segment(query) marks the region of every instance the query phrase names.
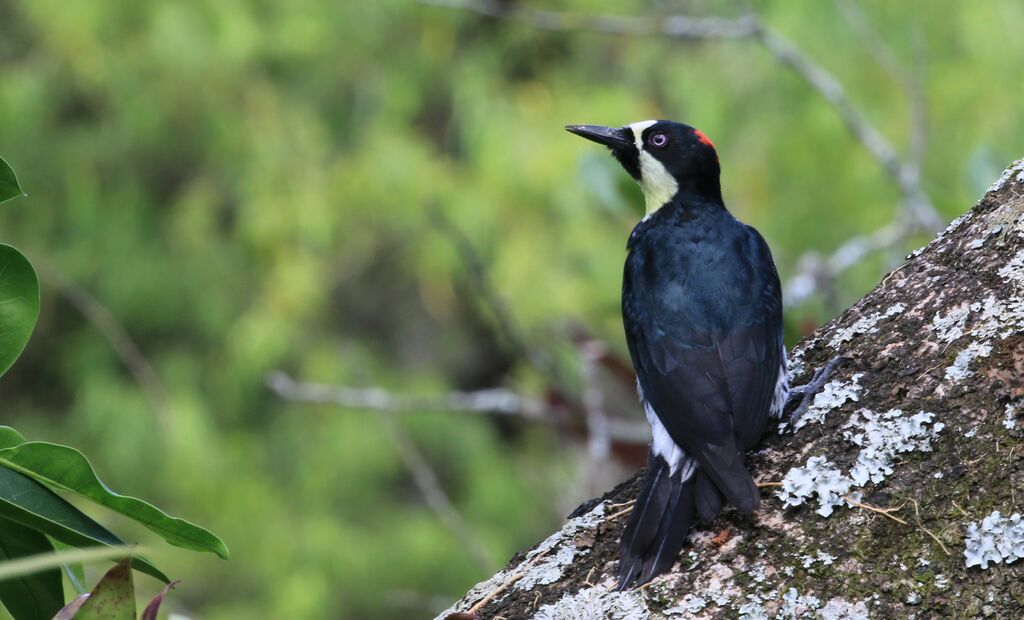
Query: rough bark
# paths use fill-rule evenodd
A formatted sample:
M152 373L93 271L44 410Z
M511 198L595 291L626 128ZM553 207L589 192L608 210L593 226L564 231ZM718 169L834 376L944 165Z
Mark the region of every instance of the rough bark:
M1024 528L1004 518L1024 510L1024 278L1024 163L1023 159L1006 171L977 205L891 273L865 298L795 347L790 367L798 385L835 354L847 357L815 402L801 429L768 435L750 463L757 480L787 483L784 487L767 487L761 511L751 518L729 510L713 524L696 529L672 572L637 590L619 593L612 591L616 545L641 474L606 494L600 503L527 552L517 554L503 571L475 587L438 618L472 610L478 618L934 618L1024 618L1024 559ZM988 556L987 569L974 565L980 555ZM983 523L996 510L1005 520Z

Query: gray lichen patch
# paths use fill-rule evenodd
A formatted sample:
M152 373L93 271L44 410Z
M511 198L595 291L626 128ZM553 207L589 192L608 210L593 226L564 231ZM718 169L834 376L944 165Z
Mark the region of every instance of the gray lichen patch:
M534 620L589 620L594 619L623 620L645 620L652 617L642 596L634 591L620 592L610 591L606 588L591 587L565 596L557 602L542 606L534 616Z
M870 334L876 332L879 328L879 324L884 320L894 316L905 310L906 306L899 302L880 312L874 312L859 319L851 325L842 328L836 331L829 343L829 346L838 349L858 335Z
M979 566L984 570L989 568L989 564L1012 563L1024 557L1024 520L1018 512L1008 517L1003 517L999 511L995 511L983 518L981 523L973 522L968 525L964 554L967 567Z
M843 438L861 449L852 468L846 475L824 456L810 457L804 466L791 468L783 478L779 498L786 507L798 506L813 498L817 498L819 515L826 517L831 515L835 507L845 504L851 506L859 502L861 495L858 489L870 482L879 483L892 473L897 455L917 450L930 452L932 439L944 428L943 422L933 423L934 414L922 412L906 417L900 409L879 413L866 409L861 409L850 417L842 427Z

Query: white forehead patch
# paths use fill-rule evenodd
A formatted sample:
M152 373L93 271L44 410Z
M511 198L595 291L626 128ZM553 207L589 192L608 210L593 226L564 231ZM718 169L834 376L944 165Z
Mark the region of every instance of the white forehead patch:
M632 131L638 151L643 151L642 135L643 131L657 123L657 120L648 120L630 124L629 126Z
M645 199L646 217L648 217L671 200L678 191L678 183L660 161L644 150L642 134L647 129L658 122L655 119L630 124L629 127L633 133L639 156L639 164L641 176L639 183L644 194Z

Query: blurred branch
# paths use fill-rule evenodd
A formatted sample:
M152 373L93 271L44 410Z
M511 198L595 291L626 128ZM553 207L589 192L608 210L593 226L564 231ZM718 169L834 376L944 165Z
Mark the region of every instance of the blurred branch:
M112 312L88 291L35 256L34 262L44 281L50 284L58 295L62 296L91 323L99 330L131 373L153 408L159 424L165 428L169 420L168 411L168 396L155 370L138 346Z
M565 13L539 9L517 3L494 0L419 0L421 4L466 11L489 17L510 20L541 30L554 31L585 31L636 36L664 36L679 39L739 38L753 36L755 28L755 22L746 16L734 19L711 17L704 18L678 15L670 15L654 17L627 17L621 16Z
M544 406L534 399L524 397L505 389L499 388L469 392L452 392L444 394L424 395L400 394L377 388L354 388L309 382L298 382L283 372L277 371L269 374L265 380L269 388L283 398L308 402L333 404L352 409L365 409L395 413L433 411L477 412L516 415L533 420L544 421Z
M408 410L423 402L415 397L393 395L377 389L357 390L312 383L298 383L282 372L273 372L266 378L267 385L281 398L294 401L337 404L347 407L372 409L378 412L382 423L402 462L428 507L432 510L445 527L461 542L479 568L485 572L494 572L498 567L477 534L461 516L444 490L435 471L412 439L393 418L395 412ZM450 403L470 404L478 394L467 399L465 393L448 398ZM492 403L501 406L506 406L506 398L500 397ZM484 397L481 402L490 397Z
M600 475L604 470L611 454L612 442L609 420L605 409L604 398L598 379L598 362L605 353L606 346L601 341L589 340L580 346L581 373L583 384L582 400L587 431L587 457L588 463L585 474L587 494L598 492L606 486Z
M918 224L905 218L900 218L871 233L851 238L846 241L827 258L815 252L805 253L798 261L798 273L786 282L784 294L787 304L800 305L816 293L823 291L828 292L839 275L873 253L899 247L914 233L920 230Z
M819 291L831 291L838 276L867 256L880 251L902 249L907 240L916 233L933 233L941 229L942 220L921 187L921 167L927 143L928 116L922 76L924 68L923 53L915 72L907 71L873 28L856 0L835 0L835 4L874 58L905 89L910 107L910 132L907 157L904 161L849 101L838 82L831 80L826 72L775 34L763 43L784 63L798 71L827 99L836 98L833 104L848 127L897 182L903 194L903 210L896 220L870 233L847 240L826 259L816 252L807 252L798 262L798 273L786 282L786 300L797 306ZM791 63L783 59L788 54L795 54Z
M941 229L941 219L920 186L918 173L901 158L893 147L850 101L843 88L834 76L821 67L789 41L762 25L758 31L757 38L766 49L775 56L778 61L792 69L833 106L852 135L859 141L894 180L903 194L905 207L920 223L923 228L936 231Z
M496 327L508 345L540 373L548 376L562 392L571 393L570 384L559 366L548 352L530 342L504 299L493 285L483 261L472 242L445 214L440 208L433 204L428 206L427 213L435 227L451 242L468 274L470 284L483 304L489 309Z
M805 300L856 262L848 260L852 255L859 259L872 252L895 249L915 232L936 232L942 228L942 219L921 186L920 169L926 143L927 117L921 79L901 69L895 57L870 26L860 7L849 0L836 0L839 7L864 41L870 53L906 87L911 107L911 132L907 157L903 158L882 134L850 100L839 80L791 42L767 27L748 1L746 15L734 19L672 15L663 17L632 17L563 13L493 0L419 0L424 4L472 12L494 18L510 20L543 30L564 31L587 31L640 36L661 36L674 39L728 39L749 38L755 40L781 64L791 69L833 107L850 133L868 152L894 181L903 196L901 213L897 221L867 235L848 240L826 260L809 253L800 262L806 266L787 283L786 289L800 293L791 303Z
M509 415L518 416L530 421L552 425L556 421L551 409L540 401L500 388L470 392L452 392L444 394L416 395L391 392L380 388L355 388L312 382L299 382L283 372L275 371L267 375L266 384L275 394L286 400L335 405L348 409L357 409L395 413L412 413L430 411ZM644 423L610 418L607 422L607 433L614 440L632 443L644 443L650 439Z

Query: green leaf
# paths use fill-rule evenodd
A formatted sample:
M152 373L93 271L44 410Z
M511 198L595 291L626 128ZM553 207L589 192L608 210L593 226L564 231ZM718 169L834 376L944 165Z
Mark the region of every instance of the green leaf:
M8 426L0 425L0 448L5 448L14 446L26 442L25 438L16 430Z
M64 606L63 590L60 569L52 568L37 572L11 577L0 580L0 600L15 620L48 620ZM9 561L52 551L52 547L45 535L0 516L0 559ZM9 563L4 561L1 566Z
M0 466L0 515L31 529L44 533L66 544L81 547L101 545L110 546L120 546L125 544L122 540L43 485L24 475ZM154 566L143 558L133 557L133 567L166 583L171 580Z
M135 594L128 560L123 560L110 569L93 590L73 618L77 620L135 620Z
M29 476L49 486L77 493L88 499L138 521L173 545L192 550L213 552L226 560L229 555L228 550L222 541L209 531L182 519L169 516L152 505L139 499L114 493L99 480L87 459L78 451L70 447L44 442L28 442L17 446L0 449L0 464Z
M0 159L0 203L4 202L13 198L24 195L13 170L1 156Z
M17 249L5 244L0 244L0 375L6 372L22 352L29 339L39 315L40 299L38 279L30 263Z

